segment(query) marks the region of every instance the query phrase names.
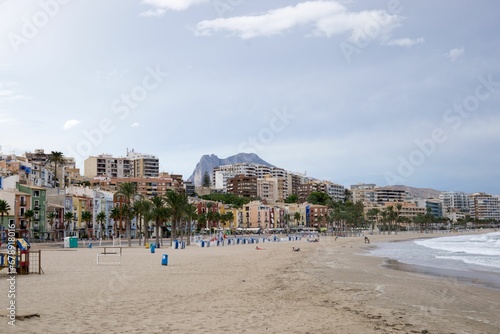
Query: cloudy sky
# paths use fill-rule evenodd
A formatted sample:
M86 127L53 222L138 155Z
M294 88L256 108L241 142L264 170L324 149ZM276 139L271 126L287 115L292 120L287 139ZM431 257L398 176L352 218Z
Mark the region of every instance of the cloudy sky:
M128 149L159 156L162 170L189 176L203 154L215 154L222 159L241 152L254 152L270 163L288 170L349 186L356 183L397 184L446 190L500 194L500 40L499 1L385 1L141 0L42 0L32 1L0 0L0 144L4 153L22 153L39 148L75 157L83 173L83 162L88 156L107 153L123 157Z

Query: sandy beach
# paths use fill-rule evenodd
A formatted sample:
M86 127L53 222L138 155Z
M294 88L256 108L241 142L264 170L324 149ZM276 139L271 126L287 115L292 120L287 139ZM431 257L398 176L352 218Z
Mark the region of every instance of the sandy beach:
M96 254L103 250L96 247L72 249L51 248L42 250L43 275L16 276L16 314L37 313L41 316L16 321L16 327L7 326L7 317L0 317L2 333L210 333L218 332L239 333L500 333L500 291L460 282L456 280L383 267L385 259L363 255L366 249L381 241L400 240L444 235L405 234L396 236L378 235L371 236L371 245L365 245L362 237L343 238L321 237L320 242L291 241L257 244L263 250L256 250L256 244L203 248L193 245L183 249L160 248L153 254L144 247L123 247L122 265L96 265ZM7 306L7 275L4 269L0 274L1 307L5 310ZM168 254L168 266L161 265L163 254ZM291 247L300 247L300 252L293 252Z

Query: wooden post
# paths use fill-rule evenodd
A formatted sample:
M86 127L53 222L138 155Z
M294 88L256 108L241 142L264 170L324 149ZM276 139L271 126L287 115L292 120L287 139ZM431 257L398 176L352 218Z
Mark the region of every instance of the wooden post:
M41 265L41 250L38 250L39 255L38 256L38 272L40 276L41 274L41 270L42 272Z

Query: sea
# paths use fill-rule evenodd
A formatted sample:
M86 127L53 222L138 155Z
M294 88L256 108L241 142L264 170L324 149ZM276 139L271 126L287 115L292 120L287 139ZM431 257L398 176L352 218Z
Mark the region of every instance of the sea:
M500 290L500 231L484 234L468 234L430 238L423 238L405 241L377 243L375 247L369 251L369 255L387 258L385 266L394 269L408 270L457 280L467 283L480 285Z

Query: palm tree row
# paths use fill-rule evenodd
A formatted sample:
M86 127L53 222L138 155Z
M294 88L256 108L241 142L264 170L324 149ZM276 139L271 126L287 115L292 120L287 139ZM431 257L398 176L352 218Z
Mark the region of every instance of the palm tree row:
M131 221L135 216L137 223L137 229L141 236L139 245L144 235L146 244L148 236L148 228L150 222L154 222L155 229L156 243L160 244L160 228L170 220L171 222L171 244L178 235L183 238L185 233L187 233L187 242L189 246L192 225L192 221L196 220L196 208L189 203L187 197L184 193L180 193L173 191L168 191L165 195L161 196L156 195L149 199L138 196L135 183L120 183L116 196L122 197L121 205L113 209L110 216L115 222L124 220L126 224L126 231L130 248L131 244Z

